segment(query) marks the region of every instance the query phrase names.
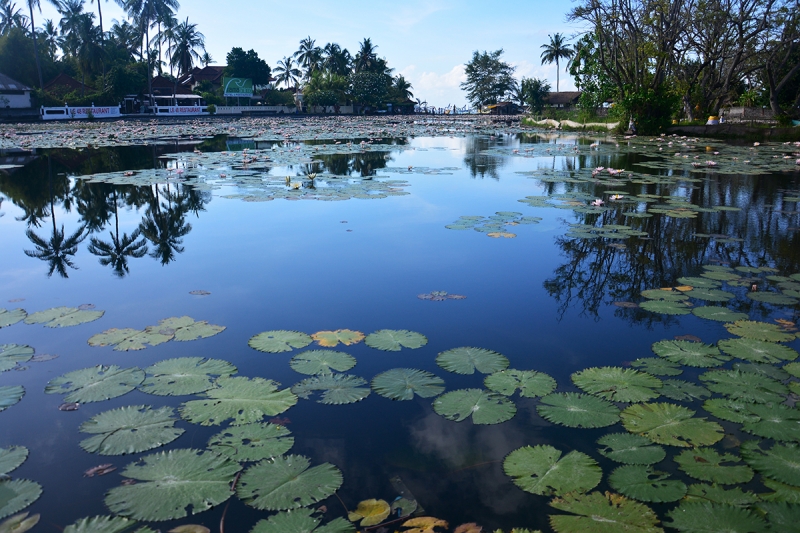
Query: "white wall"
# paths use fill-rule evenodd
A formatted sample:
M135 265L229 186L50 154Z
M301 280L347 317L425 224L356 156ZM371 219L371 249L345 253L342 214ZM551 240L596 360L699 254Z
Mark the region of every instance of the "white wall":
M6 106L10 106L12 108L31 108L31 103L30 92L26 91L23 95L4 94L0 93L0 108L6 108Z

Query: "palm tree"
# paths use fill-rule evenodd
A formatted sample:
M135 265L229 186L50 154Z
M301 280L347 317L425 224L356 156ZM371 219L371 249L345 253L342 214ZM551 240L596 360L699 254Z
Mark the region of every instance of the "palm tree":
M46 19L38 34L46 46L46 51L51 60L55 60L60 41L58 30L55 24L51 19Z
M101 43L99 27L94 25L94 13L84 13L78 20L79 26L70 34L72 38L72 42L75 47L73 51L77 60L82 77L82 86L81 91L83 97L85 90L85 80L87 72L92 72L97 66L102 66L104 50Z
M206 67L214 61L212 57L208 52L204 50L204 53L201 55L200 60L204 67Z
M197 30L197 24L189 24L188 17L185 21L178 24L174 31L174 41L171 49L170 66L175 65L178 69L178 75L187 74L193 67L193 63L195 59L199 60L202 58L196 49L204 49L204 35Z
M346 76L350 73L352 58L347 48L343 49L336 43L327 43L323 49L323 55L322 67L333 73L339 75Z
M115 224L115 233L109 232L111 239L108 243L92 236L88 248L89 252L100 257L99 261L102 266L111 266L114 275L121 278L129 274L128 257L139 258L143 257L148 251L145 238L141 238L141 229L137 228L130 236L124 232L120 239L118 215L118 201L116 193L116 186L113 190L113 197Z
M30 18L30 31L34 46L34 50L40 89L44 87L41 66L41 61L38 48L38 40L36 37L35 31L34 8L37 8L41 14L41 7L40 0L25 0L29 8ZM58 8L60 4L59 0L50 0L51 3Z
M308 36L308 37L300 41L300 48L292 55L298 60L298 65L305 69L306 69L305 76L309 80L312 72L317 69L322 58L322 51L319 47L315 45L315 41Z
M413 99L412 85L402 75L398 75L394 80L393 87L398 97L402 99L409 100Z
M283 59L278 61L276 66L273 72L276 74L276 83L279 84L283 83L288 87L293 85L296 87L302 73L294 64L292 57L284 57Z
M357 72L372 70L377 60L377 56L376 52L377 46L373 45L370 38L365 38L360 44L360 48L353 59L354 69Z
M171 48L172 44L175 40L175 30L179 23L174 13L170 8L158 13L156 19L157 29L158 55L160 59L163 58L162 45L167 44L168 55ZM170 61L170 75L173 75L172 67L174 67ZM159 65L159 72L161 70Z
M83 0L65 0L59 7L58 11L61 16L59 26L62 38L62 49L66 55L76 55L76 51L79 44L81 27L85 24L81 20L86 14L83 10Z
M113 19L113 25L110 31L111 38L118 48L122 48L133 57L138 51L141 58L141 41L137 27L126 20L120 23Z
M26 24L26 17L22 14L21 10L17 9L16 4L11 2L10 0L2 0L0 3L0 34L4 35L8 33L12 28L16 27L23 28Z
M104 34L102 14L101 5L101 0L97 0L98 14L99 25L100 31L100 35L101 43L104 38ZM93 4L95 0L88 0ZM108 0L104 1L108 2Z
M549 34L550 43L540 47L545 50L541 55L541 64L551 64L555 62L557 66L557 92L559 92L559 75L560 67L559 65L560 59L570 59L574 54L574 50L567 45L563 35L559 33L557 33L551 36Z

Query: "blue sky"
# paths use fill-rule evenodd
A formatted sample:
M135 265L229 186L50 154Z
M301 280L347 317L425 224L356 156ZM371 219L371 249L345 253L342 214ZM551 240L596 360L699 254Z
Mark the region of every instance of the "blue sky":
M540 61L541 45L549 42L548 35L558 31L572 37L581 27L566 23L565 16L572 3L535 0L505 3L458 0L408 0L401 2L342 0L335 2L316 0L293 2L226 0L183 0L177 14L179 19L189 18L205 36L207 49L217 64L224 64L226 54L234 46L255 50L272 67L283 57L294 53L301 39L310 36L321 46L328 42L335 42L355 53L362 38L369 37L378 45L378 54L387 58L391 67L411 81L415 96L438 106L466 104L466 98L458 85L463 79L463 67L475 50L505 49L504 59L517 67L517 76L547 78L555 90L556 78L555 65L541 66ZM84 9L96 11L96 1L102 1L104 28L109 29L112 19L122 20L125 15L114 1L95 0ZM38 27L44 18L60 19L57 13L45 0L42 4L43 15L36 14ZM560 90L574 90L574 86L562 63Z

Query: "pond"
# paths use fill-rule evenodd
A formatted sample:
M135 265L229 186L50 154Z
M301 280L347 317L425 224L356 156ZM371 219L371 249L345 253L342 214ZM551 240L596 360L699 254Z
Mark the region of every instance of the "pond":
M0 149L0 520L22 512L41 515L34 531L166 531L184 524L201 524L215 532L383 532L574 531L713 531L732 523L742 531L786 530L800 519L800 410L800 339L800 143L739 144L681 137L629 137L531 130L501 121L379 119L265 119L29 126L3 131Z

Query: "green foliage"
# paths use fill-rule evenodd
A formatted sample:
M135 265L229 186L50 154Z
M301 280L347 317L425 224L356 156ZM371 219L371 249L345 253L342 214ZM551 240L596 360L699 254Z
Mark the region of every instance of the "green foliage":
M294 95L292 91L288 90L279 90L275 89L266 91L263 96L263 104L273 106L294 106Z
M580 493L586 492L598 485L602 477L602 472L598 464L589 456L577 451L570 452L562 457L562 451L548 445L526 446L513 451L504 459L503 466L504 472L513 479L514 483L524 491L540 495L562 495L575 492Z
M350 93L353 100L359 104L371 106L376 106L384 102L388 95L388 91L391 83L391 78L382 73L366 72L359 72L350 76Z
M457 422L463 421L472 416L473 424L497 424L511 419L516 413L516 407L513 402L498 394L492 393L479 389L459 389L440 396L433 402L434 411L445 418Z
M566 515L551 515L550 522L556 533L663 533L663 529L658 526L659 521L653 510L643 504L628 499L622 496L610 493L594 492L586 495L570 494L566 495L562 498L557 498L549 503L553 508L572 514Z
M651 135L663 132L671 123L672 116L678 111L678 97L667 89L663 88L656 90L650 88L640 89L626 88L625 95L617 101L615 108L617 115L625 121L630 118L636 123L637 133Z
M310 461L306 456L290 455L263 461L251 467L242 475L236 488L237 496L247 504L261 510L287 510L309 505L326 498L336 492L343 482L341 471L329 462L310 468Z
M672 502L680 499L687 493L687 486L681 481L669 478L667 473L656 471L649 466L639 465L624 465L616 469L609 475L608 482L611 487L626 496L643 502Z
M269 84L271 70L268 64L252 49L246 52L241 47L233 47L226 57L226 62L227 66L224 70L224 76L228 77L251 78L254 86Z
M535 114L539 114L543 109L546 97L550 94L551 85L544 79L532 78L527 78L523 77L520 83L520 90L524 104L528 106L531 113Z
M767 533L767 523L756 514L750 511L729 505L704 502L690 503L684 503L666 514L672 522L665 522L667 526L683 532L696 533L713 533L723 531L727 533Z
M503 95L510 91L514 83L513 77L514 67L500 59L504 50L500 49L493 52L485 52L474 51L472 58L466 65L465 72L466 80L460 84L461 88L467 92L467 99L475 108L497 103Z
M103 455L122 455L143 452L170 443L183 434L184 430L173 426L177 420L171 407L162 407L154 410L149 406L140 405L138 406L127 406L100 413L81 425L80 432L95 435L80 442L81 447L88 452Z

